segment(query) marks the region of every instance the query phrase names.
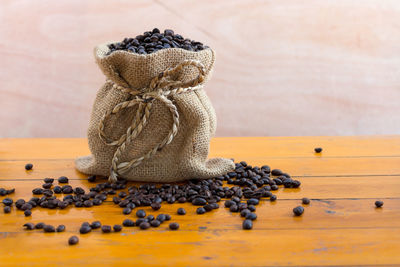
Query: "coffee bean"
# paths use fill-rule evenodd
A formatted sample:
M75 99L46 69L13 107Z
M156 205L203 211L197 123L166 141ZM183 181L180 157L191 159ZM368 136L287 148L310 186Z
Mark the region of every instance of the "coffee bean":
M248 214L252 212L248 209L243 209L240 213L241 217L246 217L247 215Z
M50 189L52 187L52 183L46 183L41 186L45 189Z
M87 225L83 225L83 227L82 225L79 231L81 234L85 234L91 232L92 228L91 227Z
M101 229L103 233L110 233L112 231L112 227L109 225L102 225Z
M183 208L178 208L177 213L179 215L185 215L186 214L186 210Z
M156 218L154 216L150 214L150 215L147 216L146 219L149 223L150 222Z
M45 191L41 188L36 188L32 190L32 193L36 195L43 194L43 191Z
M43 229L45 225L45 223L41 222L39 224L38 222L35 226L36 229Z
M58 182L61 183L68 183L69 181L69 179L67 177L63 176L62 176L58 178Z
M160 209L161 208L161 204L159 203L152 203L151 206L152 209L155 210L155 211Z
M122 226L118 224L115 224L113 227L114 232L120 232L122 230Z
M85 193L84 189L80 187L76 187L74 191L74 192L76 195L80 195L85 194Z
M259 204L259 200L254 198L250 198L252 199L247 200L247 204L250 205L258 205Z
M231 212L238 212L239 210L238 206L236 205L231 205L233 206L229 206L231 207L229 208Z
M157 227L161 224L160 221L156 220L152 220L151 222L150 220L150 225L153 227Z
M256 220L257 219L257 215L254 213L251 212L247 214L245 218L248 219L252 220Z
M319 147L315 148L314 147L314 151L317 153L321 153L323 149Z
M31 216L32 213L31 210L26 210L25 209L24 214L26 217Z
M56 186L53 188L53 192L57 194L62 193L62 190L60 186Z
M132 209L126 207L126 208L123 209L123 214L128 215L132 212Z
M135 222L129 219L125 219L123 222L123 226L127 227L131 227L135 226Z
M208 202L203 198L197 198L193 199L192 203L193 205L202 206L206 204Z
M151 225L149 225L151 224L145 221L141 223L140 223L139 227L143 230L150 228Z
M162 223L163 222L167 219L166 218L165 214L160 214L156 217L156 221L157 220Z
M54 179L52 178L44 178L44 183L53 183L54 181Z
M309 199L305 197L303 198L302 199L302 204L310 204L310 199Z
M85 200L83 203L84 206L87 207L92 207L93 205L93 201L91 200Z
M55 230L54 226L50 225L44 225L43 228L44 232L49 232L47 233L54 232L55 232Z
M253 228L253 224L252 220L247 219L243 221L242 228L246 230L249 230Z
M167 214L165 214L165 221L167 221L171 220L171 215Z
M59 225L56 229L57 232L64 232L66 227L63 225Z
M293 209L293 214L294 212L295 216L299 216L303 214L304 212L304 208L302 206L298 206Z
M103 201L100 199L93 199L93 205L97 205L95 206L101 205Z
M68 240L68 244L70 245L74 245L78 243L79 243L79 238L76 236L71 236Z
M5 206L3 210L4 210L4 213L10 213L11 211L11 207L9 206Z
M142 218L146 217L146 212L143 210L141 209L137 211L136 214L137 217Z
M283 172L279 169L273 169L271 172L271 174L275 176L279 176L283 174Z
M214 209L212 208L211 204L206 204L208 205L204 205L203 208L208 212Z
M383 206L384 202L382 201L376 201L375 204L376 207L379 208Z
M35 225L32 223L27 223L22 226L26 227L26 230L31 230L35 229Z
M229 208L231 206L235 204L235 202L231 200L227 200L226 202L225 200L225 205L224 203L225 207Z
M101 222L99 221L95 221L91 223L90 226L92 229L97 229L101 227Z
M96 175L91 175L93 176L89 176L88 179L89 182L95 182L96 180Z
M270 198L271 203L272 202L277 200L277 196L276 195L272 195Z
M172 230L178 230L179 228L179 224L175 222L173 222L169 224L169 228Z
M197 207L196 213L198 214L202 214L206 213L206 211L203 207L199 207L198 209Z
M33 164L29 163L25 165L25 169L28 170L32 170L33 166Z
M11 206L13 202L13 200L9 198L4 198L3 201L2 201L5 206Z

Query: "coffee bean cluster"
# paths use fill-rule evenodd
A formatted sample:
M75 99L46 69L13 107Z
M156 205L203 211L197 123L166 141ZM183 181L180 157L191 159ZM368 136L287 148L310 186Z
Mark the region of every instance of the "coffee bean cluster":
M162 49L171 48L179 48L184 49L190 51L200 51L209 47L205 46L200 42L194 41L183 37L179 34L175 34L173 30L167 29L162 32L157 28L155 28L151 31L147 31L142 34L137 36L134 38L126 38L122 41L117 43L109 44L108 46L109 50L108 54L120 50L126 51L139 54L150 54Z
M43 231L48 233L55 232L64 232L66 228L65 225L59 225L56 227L40 222L42 223L37 223L36 225L32 223L27 223L23 225L27 231L28 230L43 229Z

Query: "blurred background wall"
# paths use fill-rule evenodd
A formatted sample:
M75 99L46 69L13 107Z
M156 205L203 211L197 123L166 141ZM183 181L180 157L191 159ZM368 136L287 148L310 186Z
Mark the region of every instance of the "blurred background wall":
M93 60L93 49L96 44L111 40L121 40L125 37L131 37L153 28L170 28L186 37L204 42L217 51L217 62L212 80L206 85L206 90L214 105L218 118L217 136L255 136L400 134L400 1L364 0L282 0L276 1L188 0L109 0L0 0L0 137L85 137L94 96L105 79Z

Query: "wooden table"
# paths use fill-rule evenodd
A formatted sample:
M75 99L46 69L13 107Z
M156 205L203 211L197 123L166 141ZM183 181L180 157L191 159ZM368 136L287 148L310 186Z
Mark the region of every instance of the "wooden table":
M116 264L204 266L211 265L225 266L316 265L400 265L400 136L380 136L376 137L293 137L215 138L211 146L211 156L234 157L237 161L244 160L253 165L267 164L274 168L279 168L298 178L302 182L301 189L279 189L277 202L262 200L257 209L258 218L255 222L253 231L245 231L240 228L242 220L238 214L233 214L222 208L203 215L196 215L194 206L187 204L164 205L158 213L145 208L151 214L172 213L172 221L180 222L181 228L177 231L169 231L166 223L156 229L143 230L124 228L121 233L101 234L98 230L80 237L80 243L76 246L67 246L67 238L78 233L79 225L85 221L99 220L105 224L121 223L126 216L111 202L93 208L70 208L63 210L33 209L32 217L26 217L14 207L10 214L0 213L0 265L32 264L37 265ZM69 176L71 186L90 187L85 177L74 169L74 158L88 153L86 139L1 139L0 144L0 187L17 189L12 199L32 197L32 188L41 186L43 177ZM40 230L30 231L23 230L22 225L27 222L42 222L55 225L64 223L68 229L63 233L44 233ZM293 217L292 208L299 205L302 197L312 198L311 204L305 207L305 213L300 217ZM187 216L175 216L178 206L187 209ZM374 208L374 202L378 199L385 201L382 209ZM34 164L33 171L25 171L24 166L28 161ZM321 155L314 154L313 149L318 146L323 147Z

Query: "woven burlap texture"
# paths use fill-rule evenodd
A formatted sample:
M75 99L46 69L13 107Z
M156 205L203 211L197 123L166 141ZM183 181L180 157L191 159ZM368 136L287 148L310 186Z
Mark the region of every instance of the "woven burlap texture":
M106 43L96 47L94 53L98 65L107 78L107 81L98 92L93 107L88 130L88 139L91 155L75 159L76 167L80 172L91 175L113 176L112 174L131 181L160 182L171 182L192 179L204 179L222 175L234 169L234 164L230 159L218 158L208 159L209 143L216 130L216 117L215 112L203 88L204 83L210 78L215 60L215 55L212 49L195 52L175 48L161 50L155 53L144 55L120 51L107 55L109 50ZM148 158L143 157L147 154Z

